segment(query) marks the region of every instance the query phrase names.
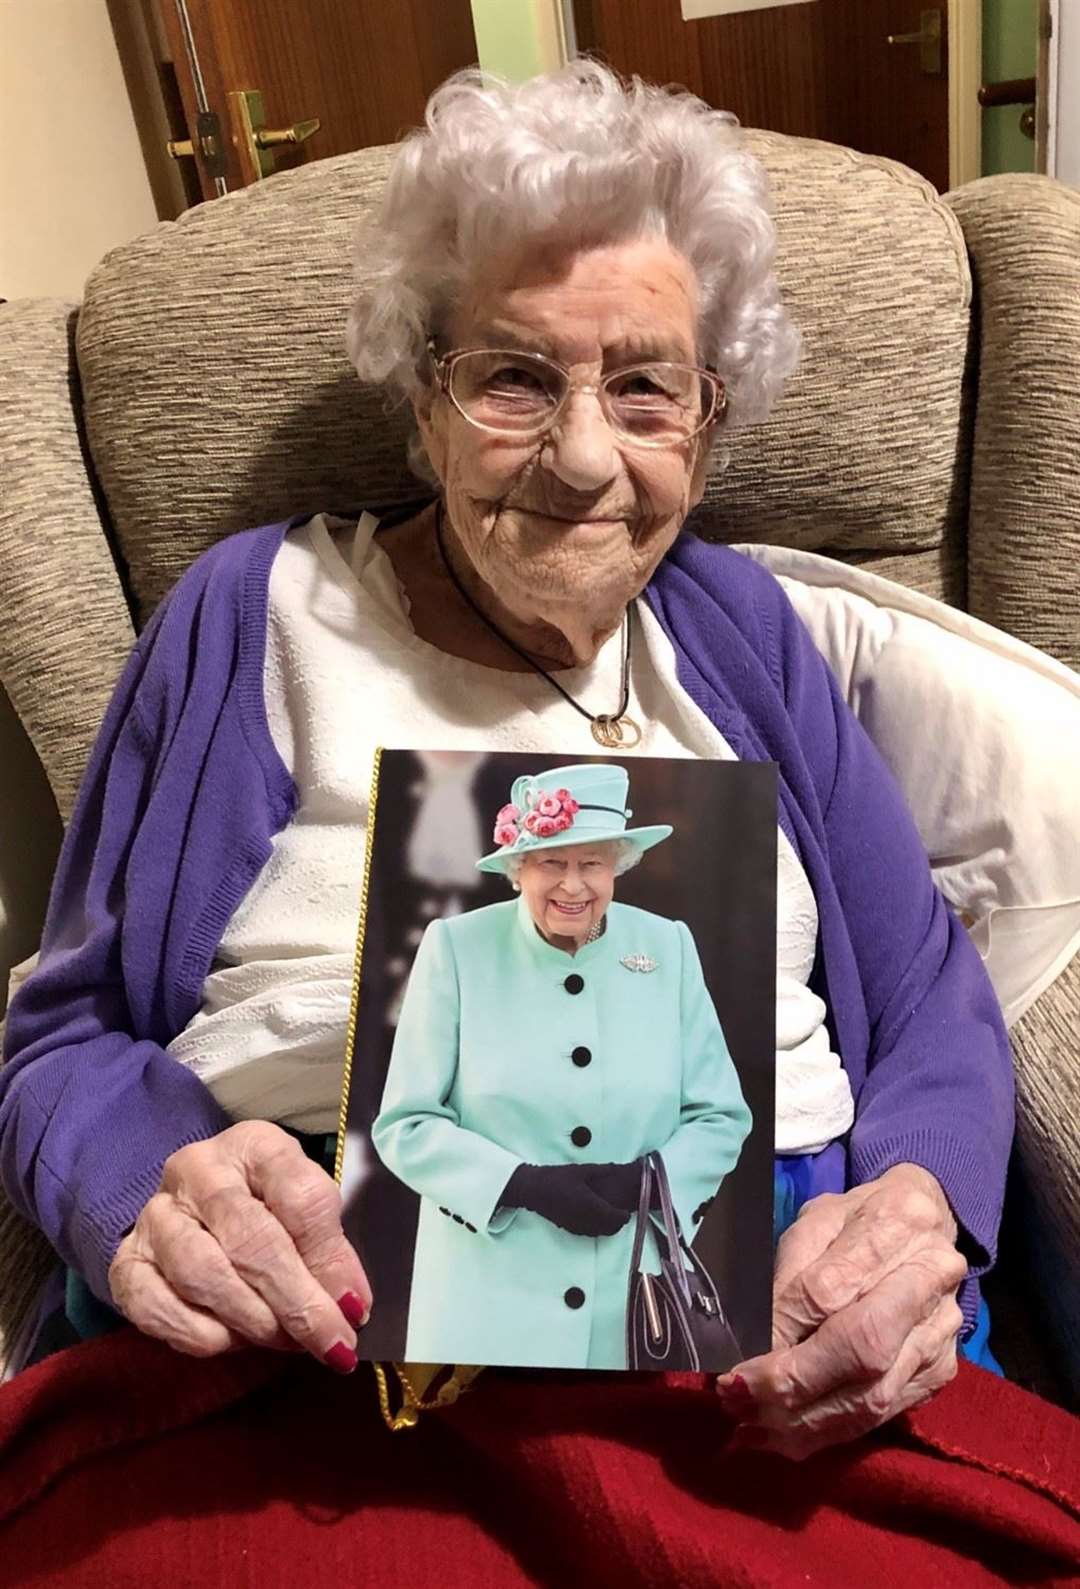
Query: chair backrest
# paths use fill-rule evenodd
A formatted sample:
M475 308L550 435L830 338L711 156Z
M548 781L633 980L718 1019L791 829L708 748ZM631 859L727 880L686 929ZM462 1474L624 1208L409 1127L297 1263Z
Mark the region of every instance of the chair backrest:
M344 353L343 327L352 290L351 245L357 221L377 208L394 149L365 150L311 165L192 211L109 255L88 280L76 344L90 448L142 620L197 553L229 531L304 511L407 500L419 491L405 464L406 413L357 380ZM768 423L727 436L728 467L713 473L696 523L712 538L778 541L858 558L930 592L963 602L968 416L964 393L972 287L959 223L926 182L901 166L825 144L754 131L748 135L771 173L780 237L779 270L790 308L806 339L802 366Z
M0 518L0 678L39 755L65 820L133 630L116 570L125 572L139 625L199 552L228 532L298 513L409 500L419 488L405 466L406 413L357 380L344 352L344 321L352 292L352 239L359 217L376 212L394 150L368 149L311 165L193 210L110 254L92 274L81 309L41 299L0 307L0 455L5 485ZM753 131L747 136L771 173L779 235L778 273L806 342L802 365L768 423L723 436L729 467L714 471L694 528L717 539L774 541L832 553L966 606L968 465L974 409L970 274L964 240L953 212L917 175L895 164L825 144ZM1006 459L1028 452L1023 432Z

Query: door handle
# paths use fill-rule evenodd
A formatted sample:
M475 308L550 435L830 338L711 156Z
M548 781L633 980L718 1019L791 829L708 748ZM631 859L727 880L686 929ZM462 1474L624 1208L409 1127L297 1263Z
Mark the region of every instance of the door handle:
M297 144L305 140L320 129L321 124L318 117L294 123L286 129L260 129L255 131L254 136L256 147L260 149L266 149L289 144Z
M889 46L906 45L917 45L920 49L920 70L927 75L942 75L942 49L943 25L941 8L923 9L920 14L920 31L911 33L887 35L887 42Z
M1037 97L1037 78L1031 78L1000 81L983 85L979 88L977 97L979 105L986 108L1033 103Z
M1036 105L1038 96L1038 85L1035 77L1025 79L1007 80L981 85L977 96L979 104L984 108L1018 105L1026 106L1019 119L1019 129L1024 136L1034 140L1037 135Z
M262 95L258 90L230 92L229 100L243 163L253 180L261 180L274 172L274 149L281 146L298 145L320 129L320 119L314 118L298 121L286 128L274 129L266 127Z

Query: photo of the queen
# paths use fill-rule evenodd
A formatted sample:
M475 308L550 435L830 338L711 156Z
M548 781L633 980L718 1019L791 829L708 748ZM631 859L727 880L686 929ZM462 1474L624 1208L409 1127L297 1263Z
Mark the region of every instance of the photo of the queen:
M673 833L669 825L630 827L628 772L612 762L561 767L516 779L494 821L494 851L476 862L482 872L502 874L515 897L427 925L406 985L372 1143L387 1169L420 1196L405 1353L406 1360L600 1369L694 1365L695 1355L672 1356L671 1332L693 1333L706 1358L739 1354L718 1296L690 1248L718 1188L735 1166L753 1121L687 925L615 900L620 876Z

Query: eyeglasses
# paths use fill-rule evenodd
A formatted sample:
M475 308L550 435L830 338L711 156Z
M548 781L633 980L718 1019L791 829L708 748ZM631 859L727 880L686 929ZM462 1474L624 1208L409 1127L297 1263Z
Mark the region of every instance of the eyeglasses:
M611 371L596 384L575 382L565 366L541 354L489 348L455 350L437 358L433 339L426 344L439 387L468 422L483 431L531 440L546 434L558 421L573 390L595 395L616 438L635 447L659 448L682 444L722 417L728 405L724 383L713 370L665 361L650 361Z

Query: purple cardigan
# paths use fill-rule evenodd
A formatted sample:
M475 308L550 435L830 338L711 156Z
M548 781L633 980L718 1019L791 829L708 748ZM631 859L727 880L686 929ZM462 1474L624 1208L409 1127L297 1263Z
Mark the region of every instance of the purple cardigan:
M159 1184L163 1163L176 1148L219 1132L231 1123L203 1082L163 1050L199 1008L203 983L230 917L271 853L271 840L296 810L297 792L269 732L262 686L270 569L288 523L228 536L198 560L158 608L126 664L90 759L53 883L39 966L11 1003L0 1082L0 1177L16 1208L43 1230L65 1262L108 1302L107 1270L120 1239ZM776 761L780 774L781 821L807 872L820 912L820 951L813 984L826 1001L833 1040L850 1078L857 1114L846 1145L848 1183L860 1184L907 1160L934 1173L952 1205L970 1268L959 1295L968 1336L979 1304L977 1277L993 1264L1014 1118L1013 1069L1001 1014L978 955L932 882L925 852L899 792L776 580L753 561L683 534L656 571L646 596L675 649L679 681L741 759Z

